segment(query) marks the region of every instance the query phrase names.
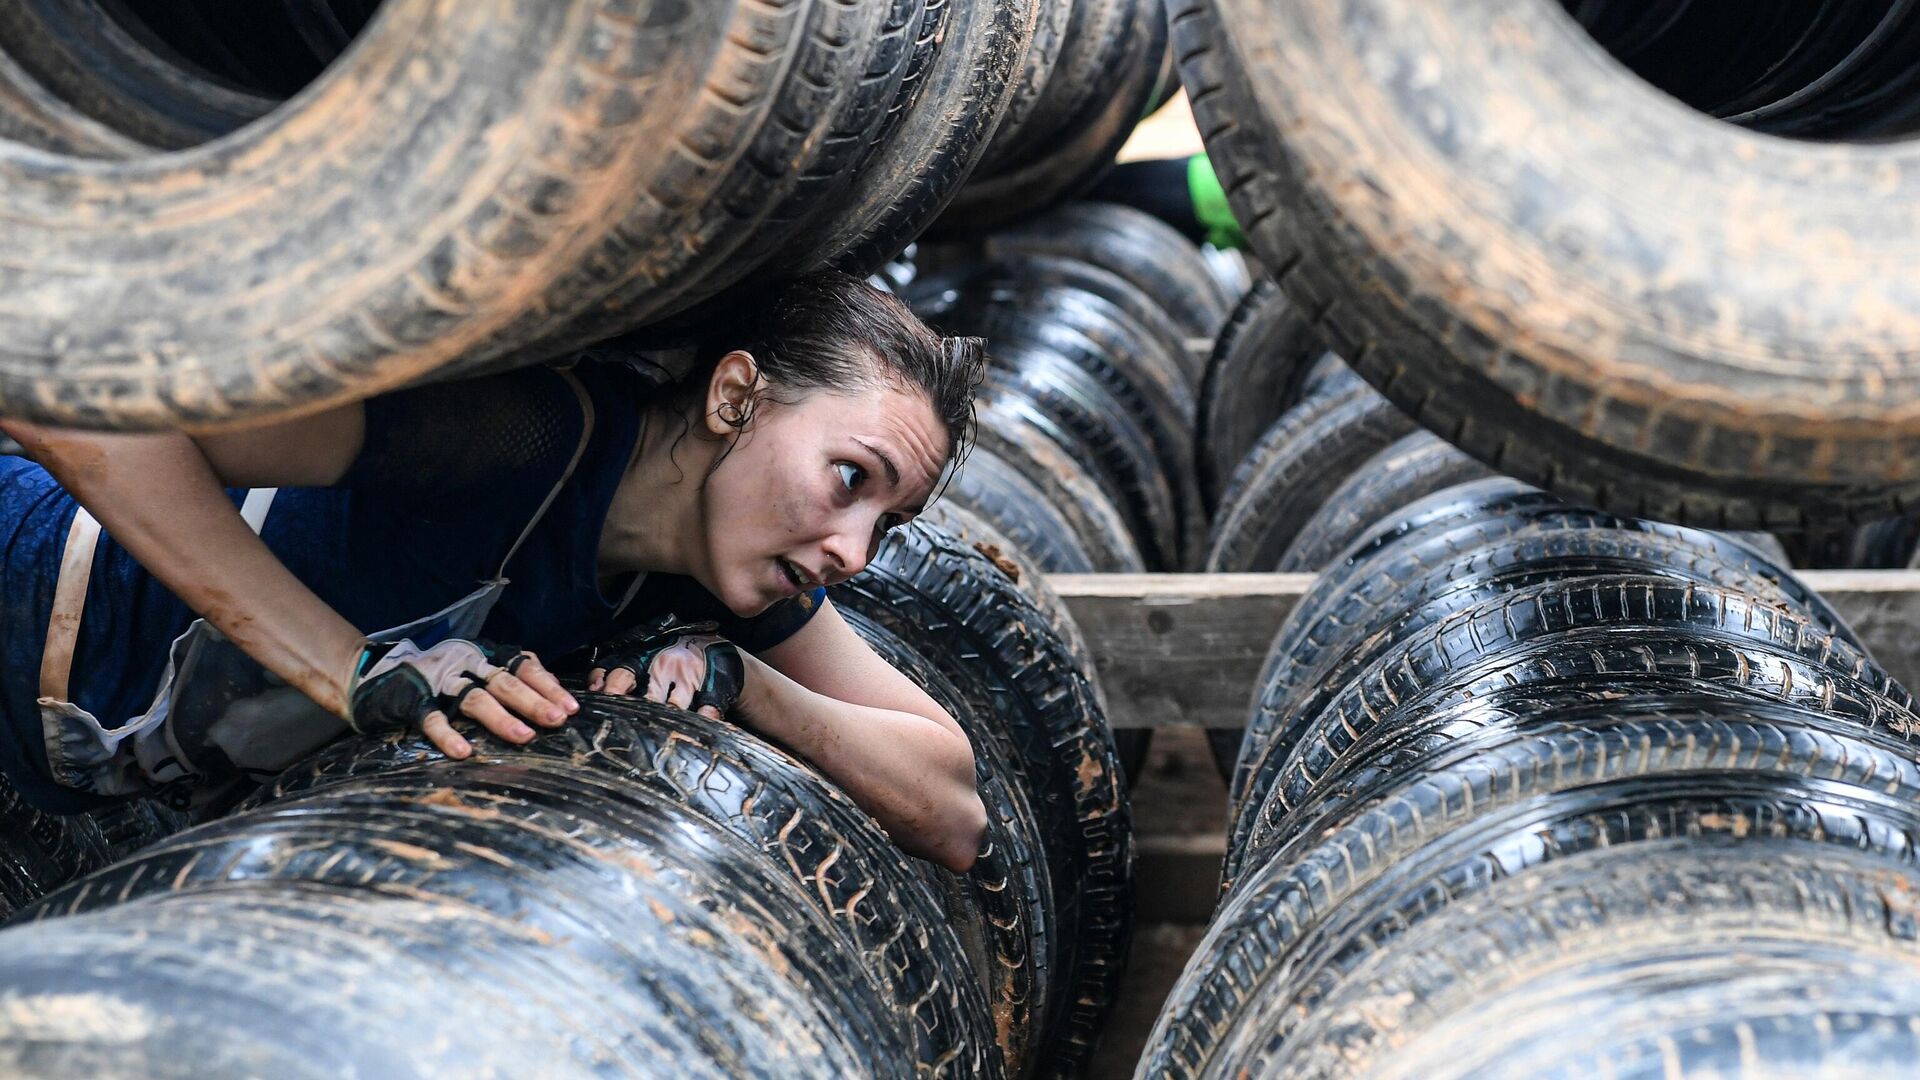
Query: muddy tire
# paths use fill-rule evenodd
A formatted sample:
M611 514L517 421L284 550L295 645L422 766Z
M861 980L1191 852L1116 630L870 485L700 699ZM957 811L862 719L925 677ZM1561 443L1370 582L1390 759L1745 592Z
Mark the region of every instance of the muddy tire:
M1335 997L1314 997L1316 1023L1300 1026L1274 1066L1254 1065L1252 1074L1291 1077L1390 1062L1400 1075L1445 1079L1579 1074L1679 1046L1674 1075L1707 1076L1735 1071L1743 1061L1763 1060L1782 1075L1817 1075L1857 1068L1864 1076L1901 1067L1920 1047L1912 1029L1920 1004L1909 980L1919 958L1894 928L1913 914L1905 895L1916 877L1911 868L1857 853L1785 845L1692 852L1670 842L1664 850L1587 853L1471 899L1366 961ZM1545 1026L1578 1015L1608 1015L1608 1024L1542 1036ZM1387 1000L1419 1003L1378 1028L1367 1023ZM1756 798L1729 804L1762 812L1798 809L1797 804ZM1475 972L1474 960L1496 950L1500 963ZM1358 1023L1329 1037L1323 1025L1351 1018ZM1626 995L1636 1008L1609 1012ZM1553 992L1571 982L1581 986L1570 995Z
M793 61L771 94L772 112L703 207L686 204L695 232L680 245L686 254L659 247L652 236L628 236L629 248L579 268L575 275L582 290L609 279L617 283L556 334L535 323L518 334L539 356L579 348L668 315L675 326L726 317L741 300L726 289L762 271L763 264L811 222L837 213L866 159L885 146L903 114L892 111L914 60L914 44L930 11L925 3L867 0L860 3L816 3L809 11ZM652 194L662 201L686 203L687 193L663 188ZM767 283L757 279L750 289L763 290Z
M899 122L880 159L918 115L891 115L931 13L880 0L682 6L633 16L590 0L503 12L482 4L441 19L426 0L392 0L314 85L264 119L190 154L101 165L97 185L71 185L41 158L0 160L0 197L33 211L34 227L9 234L23 258L5 284L20 305L0 312L0 329L17 348L0 362L0 402L10 414L83 426L200 428L337 404L422 378L512 367L683 310L759 261L848 179L874 133ZM925 59L952 64L1024 41L1031 4L940 6L941 24L957 32ZM402 72L488 70L489 79L409 79ZM944 120L935 135L943 147L966 142L965 126ZM993 95L975 95L975 110L990 124ZM933 182L914 170L899 185ZM993 76L969 71L975 91Z
M1413 429L1414 425L1399 409L1367 387L1334 381L1281 418L1264 435L1237 468L1224 493L1208 539L1205 567L1209 572L1270 571L1276 568L1297 534L1322 507L1336 488L1373 456Z
M999 545L1000 539L1043 572L1068 574L1099 573L1092 555L1080 541L1073 523L1048 502L1039 489L991 452L974 447L938 506L949 506L967 518L987 525L992 531L987 542ZM935 520L939 524L965 534L954 522Z
M1270 752L1269 741L1297 740L1301 731L1282 722L1298 708L1290 703L1313 690L1312 673L1338 661L1341 649L1359 640L1347 632L1352 626L1383 627L1426 597L1455 585L1458 575L1490 575L1489 581L1524 585L1527 576L1509 576L1516 559L1591 550L1655 559L1682 578L1743 587L1772 597L1812 618L1820 631L1864 654L1864 646L1826 601L1799 582L1781 559L1734 536L1633 519L1580 507L1506 477L1461 484L1420 500L1373 525L1327 568L1282 624L1255 681L1256 692L1247 730L1209 732L1215 762L1228 782L1230 818L1243 812L1255 762ZM1584 539L1574 534L1592 530L1629 534ZM1536 538L1557 536L1550 544Z
M1051 436L1099 482L1104 493L1125 516L1130 532L1152 568L1180 567L1182 518L1166 473L1160 466L1151 435L1115 394L1077 364L1045 348L1003 342L997 345L980 394L1022 399L1022 409L1043 423Z
M1185 335L1163 301L1124 274L1078 257L1029 251L974 261L969 257L962 267L924 275L906 291L919 315L936 322L952 318L968 325L1011 308L1037 316L1044 307L1053 322L1064 324L1086 336L1108 354L1103 363L1125 365L1162 384L1187 412L1186 426L1191 426L1192 397L1197 383L1193 364L1187 357ZM1078 303L1062 309L1058 302L1070 298Z
M1920 195L1920 145L1908 139L1856 150L1757 134L1703 118L1626 72L1554 2L1530 0L1472 7L1375 0L1357 7L1321 1L1276 7L1247 0L1177 0L1172 9L1182 71L1208 151L1254 248L1334 350L1424 425L1499 471L1621 513L1728 528L1792 527L1837 516L1861 521L1900 513L1920 498L1920 343L1919 243L1906 208ZM1859 124L1822 137L1874 136Z
M5 779L0 777L0 922L60 886L130 855L187 826L186 816L153 801L130 802L72 815L55 815L32 808Z
M186 148L230 133L270 112L281 95L261 94L222 81L185 62L136 18L111 18L96 0L53 0L49 3L8 5L0 14L0 50L28 81L90 121L131 142L126 156L144 156L155 151Z
M495 11L496 4L466 5L450 16L419 0L386 3L352 51L274 115L192 153L103 165L90 185L64 183L66 163L14 156L0 163L0 198L33 212L8 238L19 258L5 285L18 304L0 313L0 330L13 348L0 362L0 400L9 414L92 427L204 426L332 404L378 392L456 363L481 364L496 341L537 336L588 307L614 278L584 283L575 273L599 254L673 248L675 259L694 257L702 212L773 109L786 63L804 64L811 44L801 36L812 3L772 10L750 5L687 6L634 22L592 0ZM409 79L407 71L488 70L489 79ZM664 184L696 209L685 215L652 200Z
M1698 868L1726 849L1752 849L1763 859L1804 853L1811 858L1876 856L1889 873L1910 872L1913 804L1901 793L1920 780L1905 746L1805 709L1695 695L1629 702L1591 700L1585 706L1542 709L1496 701L1478 712L1485 726L1403 763L1395 773L1265 866L1228 899L1164 1011L1141 1067L1154 1076L1194 1077L1238 1046L1284 1043L1311 1054L1313 1044L1295 1037L1297 1021L1316 1017L1325 994L1352 965L1327 963L1349 943L1369 954L1388 958L1420 923L1507 880L1524 892L1563 859L1568 867L1604 848L1608 858L1647 853L1639 874ZM1845 808L1823 809L1828 790L1842 793ZM1746 889L1714 889L1741 905ZM1504 965L1475 964L1474 971L1505 971Z
M820 220L789 241L787 251L767 268L772 274L832 265L863 275L883 265L916 239L953 199L978 164L1017 88L1017 70L1041 18L1038 2L979 4L945 0L928 8L937 25L921 46L933 50L924 71L905 85L905 112L891 136L863 166L867 182L850 190L834 215Z
M87 984L137 1015L164 1014L138 1038L107 1040L73 1027L47 1034L64 1065L177 1060L177 1037L196 1036L199 1075L240 1075L248 1055L289 1038L291 1015L336 1016L313 1040L294 1038L277 1054L354 1066L371 1075L516 1066L551 1073L557 1061L645 1076L666 1059L693 1076L914 1075L913 1061L940 1075L1002 1074L983 993L938 895L865 814L798 762L734 728L644 702L585 695L581 718L520 748L475 735L476 757L455 766L410 737L334 744L231 817L176 836L36 906L11 936L0 985L52 993ZM466 1019L457 1045L417 1037L429 1010ZM17 1050L18 1030L0 1035L0 1056ZM230 948L208 948L209 935L237 935ZM453 980L470 994L435 993ZM178 1076L157 1065L130 1071Z
M1040 1043L1049 1049L1040 1067L1050 1074L1070 1074L1085 1064L1114 996L1131 937L1133 852L1130 812L1114 744L1087 677L1075 667L1069 647L1046 627L1045 619L995 565L956 538L926 526L912 526L891 531L865 573L831 591L836 606L863 614L901 638L949 676L977 715L999 717L1018 751L1015 758L1041 812L1049 870L1061 924L1055 961L1061 988L1049 1004Z
M947 896L960 898L966 910L951 913L1000 1033L999 1046L1008 1076L1027 1075L1039 1051L1040 1019L1059 982L1052 968L1060 926L1052 892L1047 884L1042 819L1013 757L1019 750L998 718L981 716L969 709L964 695L943 672L896 635L854 610L841 614L877 654L924 689L962 725L974 749L978 789L990 823L975 867L963 878L930 869L928 874Z
M1044 615L1048 626L1061 638L1091 686L1103 716L1109 713L1107 698L1092 653L1064 601L1048 583L1043 574L1093 572L1086 569L1065 570L1050 568L1030 558L1019 542L1002 532L989 520L949 498L932 506L919 518L955 536L992 562ZM1130 792L1141 777L1152 734L1147 728L1113 731L1117 754Z
M1814 620L1741 590L1648 575L1546 581L1498 595L1395 641L1298 728L1280 729L1265 744L1250 743L1245 754L1247 777L1222 880L1231 881L1262 863L1291 834L1289 816L1305 797L1313 778L1377 723L1436 709L1506 686L1644 672L1661 682L1671 671L1691 678L1697 669L1703 688L1724 687L1754 696L1828 708L1827 699L1859 702L1857 716L1887 731L1914 729L1909 698L1864 654L1821 632ZM1672 659L1661 662L1658 647L1639 653L1637 638L1656 638L1664 632L1680 639Z

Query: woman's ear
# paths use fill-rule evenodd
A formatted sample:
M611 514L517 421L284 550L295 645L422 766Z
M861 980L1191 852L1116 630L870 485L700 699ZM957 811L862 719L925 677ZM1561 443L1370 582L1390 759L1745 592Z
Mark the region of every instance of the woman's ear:
M734 350L724 355L718 362L709 383L704 412L706 427L711 434L722 437L737 433L744 428L751 417L760 380L757 364L751 354L743 350Z

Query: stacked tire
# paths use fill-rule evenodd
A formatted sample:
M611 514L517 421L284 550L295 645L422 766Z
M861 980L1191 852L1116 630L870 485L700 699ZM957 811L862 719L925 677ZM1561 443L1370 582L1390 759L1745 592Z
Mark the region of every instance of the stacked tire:
M787 3L476 2L449 10L428 0L277 0L239 13L214 0L59 0L0 11L0 201L11 219L0 309L0 411L27 419L104 428L203 427L321 408L418 380L535 362L607 336L681 316L732 286L829 264L873 270L938 216L981 160L1010 103L1044 6L1033 1L797 0Z
M1125 207L1080 202L988 239L980 256L964 254L955 265L918 276L905 293L916 313L941 332L985 337L989 343L990 369L976 401L981 437L953 489L956 498L1024 546L1047 572L1174 570L1188 566L1204 534L1205 513L1194 477L1193 425L1200 368L1188 345L1199 329L1209 336L1228 312L1229 299L1197 248L1163 223Z
M1178 81L1172 67L1166 9L1159 0L1054 0L1041 5L1040 19L1015 78L1016 89L1005 120L988 145L980 166L936 224L935 234L948 237L978 237L986 231L1068 201L1092 188L1109 168L1136 125L1178 91Z
M1073 647L1000 564L947 533L919 524L890 535L872 569L833 597L854 627L959 718L973 740L990 830L974 870L963 878L902 856L873 821L806 765L737 727L636 700L585 694L577 722L518 747L476 736L476 759L454 765L412 737L341 742L291 770L232 816L179 834L39 902L0 935L0 1060L10 1075L288 1076L482 1073L643 1076L1062 1076L1081 1068L1111 1001L1130 936L1132 835L1113 745Z
M1344 550L1287 619L1273 645L1235 778L1223 902L1152 1035L1140 1077L1675 1075L1863 1075L1904 1066L1920 1048L1920 966L1916 716L1911 696L1877 667L1841 621L1772 557L1736 538L1579 508L1515 481L1496 477L1447 488L1377 522Z
M0 778L0 922L57 887L120 860L187 826L186 816L154 801L133 802L72 815L50 814L32 807L4 778Z
M1907 56L1920 36L1920 16L1907 7L1757 3L1733 12L1620 0L1514 0L1472 5L1369 1L1176 0L1171 7L1176 56L1209 155L1253 249L1322 340L1416 421L1495 470L1620 513L1723 528L1795 530L1906 515L1920 497L1920 274L1920 221L1911 212L1920 178L1920 96Z

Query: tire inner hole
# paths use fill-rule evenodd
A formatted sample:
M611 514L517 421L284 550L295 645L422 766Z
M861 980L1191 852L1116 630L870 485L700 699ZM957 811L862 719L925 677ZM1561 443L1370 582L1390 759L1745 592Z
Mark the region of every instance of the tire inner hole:
M1758 131L1787 137L1828 141L1874 141L1905 137L1920 130L1920 0L1560 0L1561 4L1600 45L1646 81L1703 113Z

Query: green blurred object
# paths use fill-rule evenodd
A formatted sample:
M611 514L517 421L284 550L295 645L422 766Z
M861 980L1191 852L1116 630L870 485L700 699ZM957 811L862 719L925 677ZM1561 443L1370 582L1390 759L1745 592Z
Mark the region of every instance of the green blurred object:
M1195 215L1206 234L1206 242L1222 250L1245 248L1245 237L1231 211L1226 195L1206 153L1191 155L1187 164L1188 187Z

